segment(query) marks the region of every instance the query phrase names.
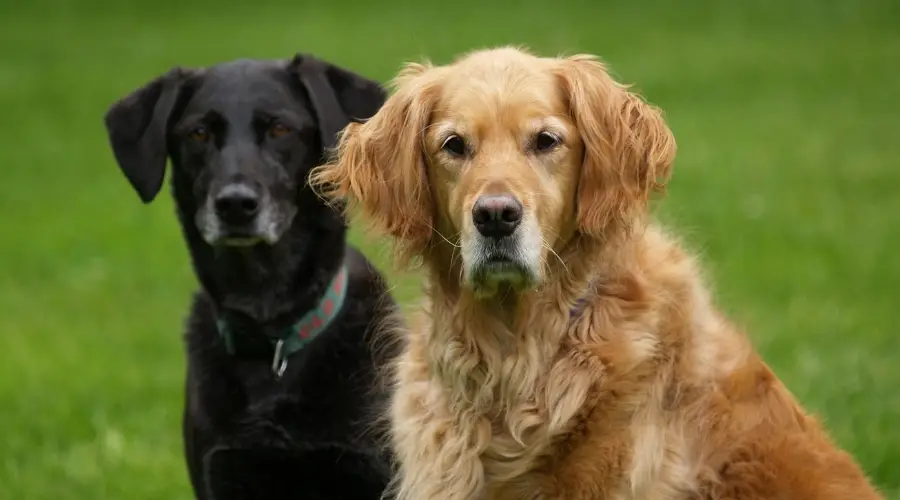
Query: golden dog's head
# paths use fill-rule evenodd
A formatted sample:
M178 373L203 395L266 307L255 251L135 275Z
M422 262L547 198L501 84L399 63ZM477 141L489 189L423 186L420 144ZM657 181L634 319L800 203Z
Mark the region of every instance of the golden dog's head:
M675 152L674 138L657 110L613 80L595 57L541 58L512 47L474 52L445 67L409 63L394 80L396 90L376 115L364 124L350 124L341 137L335 162L315 169L311 182L320 192L334 199L347 198L350 210L357 209L378 232L395 237L402 259L421 255L434 266L459 267L463 285L479 295L491 296L504 284L521 293L545 282L548 259L556 259L564 248L579 237L605 239L622 232L645 213L650 193L664 186Z

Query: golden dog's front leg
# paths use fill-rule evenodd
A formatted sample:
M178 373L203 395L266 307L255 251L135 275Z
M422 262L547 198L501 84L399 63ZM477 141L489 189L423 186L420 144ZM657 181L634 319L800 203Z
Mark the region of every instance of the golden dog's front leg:
M465 412L452 413L439 387L427 380L406 380L399 383L394 394L390 412L391 436L398 463L393 489L397 500L439 499L444 500L479 500L485 498L484 469L480 456L489 442L491 434L490 424L487 419ZM404 376L401 361L400 378Z

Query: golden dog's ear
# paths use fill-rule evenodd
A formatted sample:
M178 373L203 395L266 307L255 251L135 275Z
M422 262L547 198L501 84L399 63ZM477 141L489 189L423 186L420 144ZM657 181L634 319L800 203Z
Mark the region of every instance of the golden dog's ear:
M562 60L558 73L569 104L570 112L583 139L585 150L577 198L579 231L588 236L602 237L609 236L610 232L628 228L631 223L645 212L650 195L655 191L663 191L676 153L675 139L659 111L610 77L604 65L593 56L579 55Z
M342 131L331 161L314 169L310 176L310 184L321 196L336 202L346 200L348 213L360 213L367 225L378 234L392 236L400 252L400 260L405 261L421 252L430 239L432 230L432 208L424 162L423 138L437 93L436 79L429 77L430 66L410 62L392 82L395 91L375 115L363 123L351 123Z

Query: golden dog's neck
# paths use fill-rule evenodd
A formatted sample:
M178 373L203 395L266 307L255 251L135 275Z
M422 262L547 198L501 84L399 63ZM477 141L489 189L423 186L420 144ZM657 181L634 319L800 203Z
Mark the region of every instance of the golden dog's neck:
M431 319L423 338L432 378L448 390L448 395L487 415L518 405L535 403L535 393L540 391L554 358L567 335L578 302L589 299L606 280L618 281L619 274L629 268L631 245L607 245L595 240L574 240L560 252L560 259L548 263L545 275L548 279L537 289L517 294L510 293L487 299L479 297L461 284L459 269L445 264L453 258L437 253L425 261L427 271L426 295L429 299L426 314Z

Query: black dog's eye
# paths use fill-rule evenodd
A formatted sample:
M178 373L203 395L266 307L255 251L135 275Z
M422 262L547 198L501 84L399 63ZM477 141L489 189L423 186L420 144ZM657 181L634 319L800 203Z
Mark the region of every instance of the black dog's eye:
M206 142L209 138L209 131L204 127L200 126L191 130L188 135L189 139L196 142Z
M272 122L269 126L268 132L272 137L277 138L282 137L288 134L292 131L292 128L282 122L276 120Z
M457 135L451 135L442 143L441 149L453 156L464 156L466 153L466 145L463 139Z
M538 133L535 139L534 144L535 149L539 152L547 152L557 147L560 143L559 137L547 131L543 131Z

